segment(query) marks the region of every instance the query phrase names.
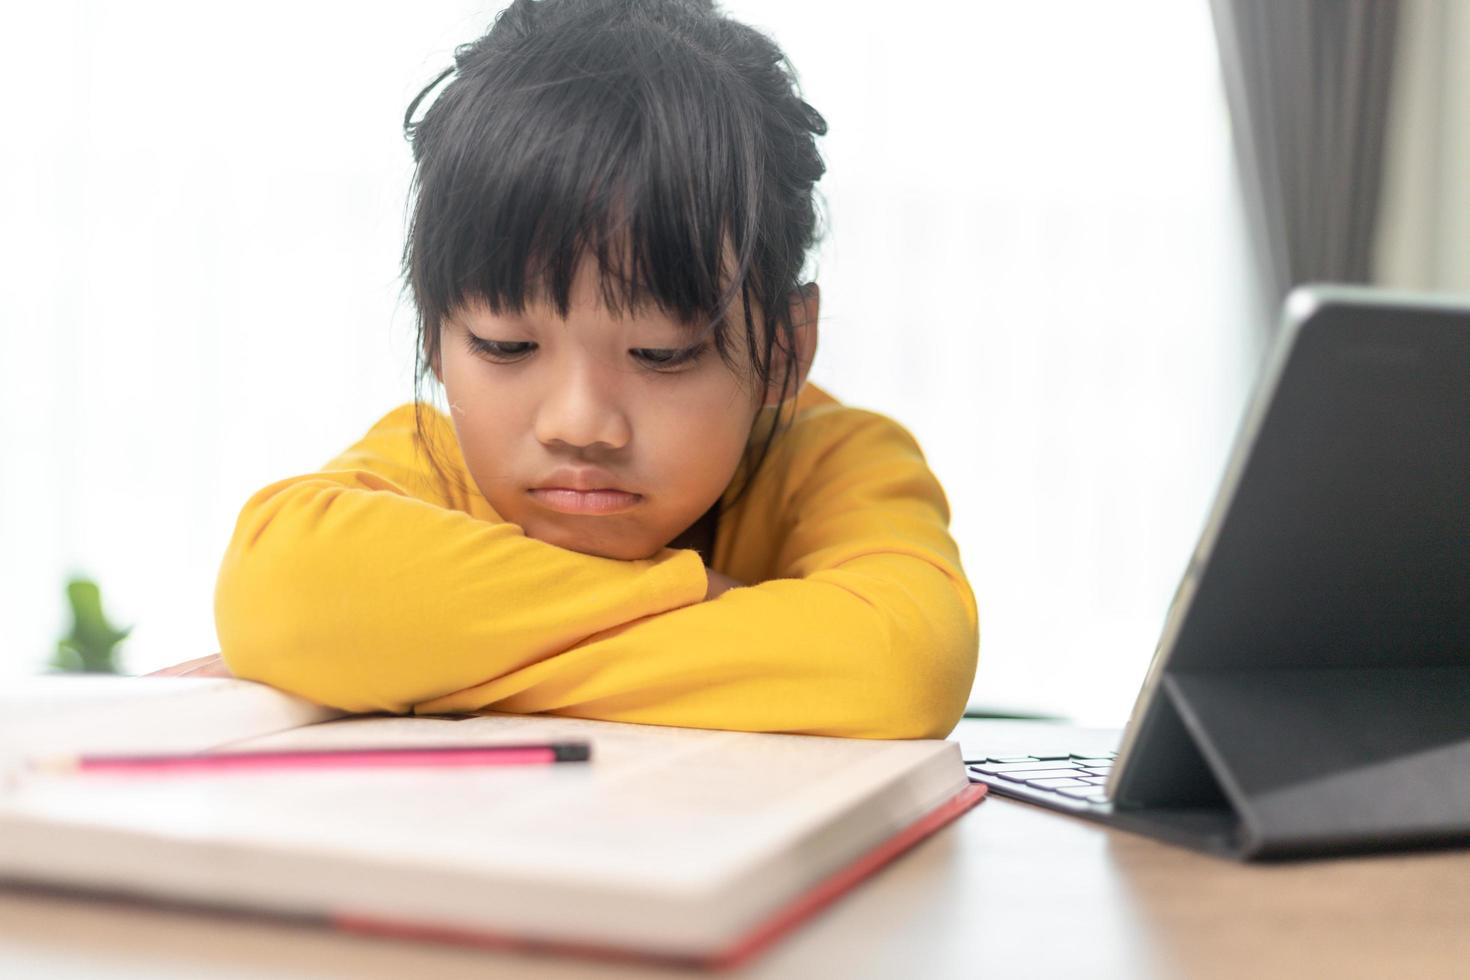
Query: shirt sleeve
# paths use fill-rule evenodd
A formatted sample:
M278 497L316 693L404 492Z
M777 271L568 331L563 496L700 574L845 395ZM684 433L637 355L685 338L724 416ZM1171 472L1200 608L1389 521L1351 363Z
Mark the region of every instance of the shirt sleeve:
M708 585L704 567L694 551L667 549L647 560L627 561L589 556L526 537L518 525L479 518L434 500L429 481L416 477L411 458L405 460L402 420L390 416L324 471L281 480L257 492L243 507L220 569L215 596L216 625L223 661L236 676L265 683L347 711L409 713L414 705L495 677L512 676L614 627L702 601Z
M563 651L417 707L424 712L495 710L560 713L590 718L682 726L882 738L945 737L962 715L974 676L979 638L977 607L948 530L949 510L942 490L908 431L882 415L846 409L826 425L833 438L791 477L788 521L777 564L781 576L640 620L618 624Z

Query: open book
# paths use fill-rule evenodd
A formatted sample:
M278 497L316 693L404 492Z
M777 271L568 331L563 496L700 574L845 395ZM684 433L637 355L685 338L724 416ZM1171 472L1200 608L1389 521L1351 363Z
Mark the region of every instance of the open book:
M226 678L46 676L25 680L0 695L0 880L309 918L338 928L473 944L645 957L714 967L738 963L903 850L977 803L984 788L968 784L957 743L935 740L879 741L670 728L555 717L490 714L445 717L342 714L254 682ZM29 769L25 758L59 752L213 751L548 741L589 740L591 762L539 766L164 774L50 773Z

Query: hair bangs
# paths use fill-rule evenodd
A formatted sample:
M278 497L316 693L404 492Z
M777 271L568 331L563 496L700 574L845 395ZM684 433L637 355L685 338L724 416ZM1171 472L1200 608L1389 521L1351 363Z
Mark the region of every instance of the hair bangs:
M410 271L420 309L435 323L471 299L482 301L494 312L522 314L530 303L547 303L563 318L569 316L573 281L584 257L595 258L602 302L615 316L636 315L651 306L689 328L717 329L752 269L753 231L742 221L758 211L756 163L737 150L751 144L755 122L739 111L739 90L711 99L709 73L676 46L654 62L634 51L640 36L614 30L608 43L580 51L576 68L534 51L484 76L447 107L437 129L449 141L423 162L414 217Z

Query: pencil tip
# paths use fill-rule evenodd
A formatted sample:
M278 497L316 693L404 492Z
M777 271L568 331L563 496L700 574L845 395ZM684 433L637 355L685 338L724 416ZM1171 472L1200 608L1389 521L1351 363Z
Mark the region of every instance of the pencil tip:
M74 758L67 756L48 756L30 759L29 766L32 771L55 774L75 771L77 767Z

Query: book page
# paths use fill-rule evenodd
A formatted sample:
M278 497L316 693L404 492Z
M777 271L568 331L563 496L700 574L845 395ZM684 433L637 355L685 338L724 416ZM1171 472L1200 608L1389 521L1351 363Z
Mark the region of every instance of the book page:
M543 716L484 714L459 719L364 714L228 743L214 751L510 743L584 739L592 744L592 759L586 763L487 767L332 769L122 777L104 774L32 777L29 793L44 791L56 816L72 808L89 820L101 804L118 820L152 832L270 840L296 848L390 855L419 862L621 882L654 876L670 881L719 875L718 863L740 866L877 785L939 753L954 760L943 773L941 794L956 792L966 784L955 744L935 741L884 741L673 728Z
M957 743L932 740L887 741L675 728L556 717L489 713L457 718L359 714L278 733L236 739L213 751L518 743L586 739L592 746L588 762L501 766L337 768L139 774L26 772L0 793L0 871L305 912L358 913L433 924L682 950L706 949L753 927L761 917L968 787Z
M202 751L223 743L340 717L346 714L256 682L231 678L149 677L85 674L49 674L19 679L0 690L0 759L47 754Z

